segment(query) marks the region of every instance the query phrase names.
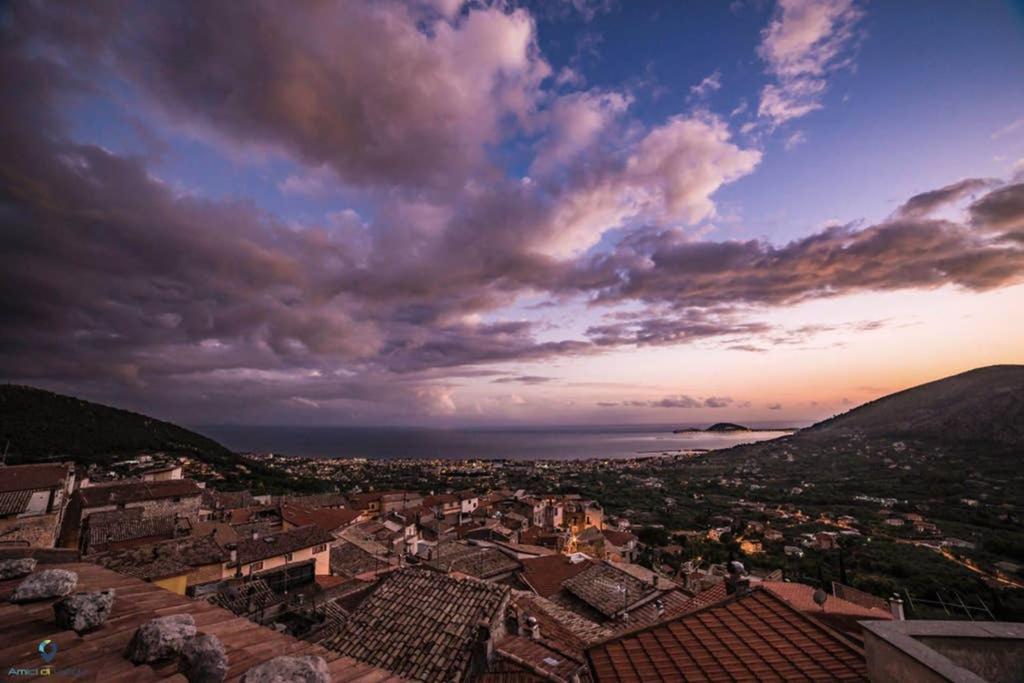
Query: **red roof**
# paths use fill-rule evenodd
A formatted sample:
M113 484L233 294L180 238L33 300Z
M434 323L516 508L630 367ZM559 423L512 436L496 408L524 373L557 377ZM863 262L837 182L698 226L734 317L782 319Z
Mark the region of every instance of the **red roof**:
M62 486L72 466L67 463L48 463L46 464L37 464L6 466L0 467L0 492L45 490Z
M858 621L871 619L892 620L892 615L888 611L859 605L830 594L823 607L816 604L813 599L815 587L800 583L764 580L756 584L784 600L796 609L845 633L860 638L861 630ZM668 613L672 616L689 613L720 601L724 600L728 597L725 582L721 582L689 599L677 609L668 608Z
M292 504L282 504L281 509L281 516L283 520L295 526L304 526L315 524L327 532L331 532L349 525L356 521L365 511L337 508L313 508Z
M586 651L594 681L598 683L644 683L658 681L787 681L800 680L823 681L868 681L864 652L825 625L807 616L767 590L756 588L751 592L722 601L690 613L598 643Z
M98 485L79 489L78 493L84 508L106 506L122 503L178 497L201 497L202 491L192 479L177 479L175 480L137 481Z
M590 559L573 564L565 555L553 555L525 559L521 560L522 568L521 576L526 583L540 596L548 598L562 590L562 583L594 565Z
M601 531L608 542L617 547L621 547L626 546L629 542L637 540L637 538L633 533L606 529Z

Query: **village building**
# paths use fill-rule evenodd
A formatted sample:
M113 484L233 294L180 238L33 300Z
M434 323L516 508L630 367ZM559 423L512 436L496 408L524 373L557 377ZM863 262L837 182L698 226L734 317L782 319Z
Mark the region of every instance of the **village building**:
M405 677L426 683L445 683L468 680L486 671L495 658L495 643L505 636L505 612L510 596L510 588L471 578L458 578L426 569L407 568L391 574L349 615L334 635L321 642L323 646L341 654Z
M78 489L71 497L61 536L61 546L74 547L78 545L82 525L92 514L139 509L142 517L159 517L174 516L198 522L202 501L202 489L191 479L176 479L157 481L137 481L91 486Z
M42 547L53 547L57 544L68 501L75 485L75 472L73 463L46 463L48 464L12 465L0 465L0 543L7 545L18 545Z
M590 646L585 653L595 683L648 683L662 681L704 680L868 680L865 655L862 649L833 630L809 617L766 590L756 589L735 595L688 613L619 635Z
M330 575L330 555L327 548L334 538L315 524L286 530L267 536L262 536L256 533L239 541L226 570L226 576L253 576L272 569L285 566L303 568L296 574Z

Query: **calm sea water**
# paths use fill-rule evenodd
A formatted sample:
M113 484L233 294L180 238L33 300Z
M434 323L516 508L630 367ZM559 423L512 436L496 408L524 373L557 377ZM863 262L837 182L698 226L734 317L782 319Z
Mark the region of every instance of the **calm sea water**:
M327 427L204 426L197 429L236 451L270 452L311 457L361 457L376 459L421 458L468 459L555 459L624 458L701 449L717 449L783 436L787 432L771 431L672 434L673 426L649 425L632 426L439 429L382 427L363 428Z

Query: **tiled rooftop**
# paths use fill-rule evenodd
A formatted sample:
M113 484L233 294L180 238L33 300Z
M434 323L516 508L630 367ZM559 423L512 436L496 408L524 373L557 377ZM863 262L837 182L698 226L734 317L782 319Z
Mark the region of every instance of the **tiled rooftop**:
M48 463L44 464L11 465L0 466L0 492L43 490L62 486L71 466L69 463Z
M238 559L240 563L245 564L322 544L330 543L334 538L315 524L274 533L273 535L261 536L255 539L249 538L240 540L237 545Z
M543 597L548 598L562 590L562 583L594 565L593 561L587 560L573 564L565 555L556 555L533 558L528 558L521 560L522 568L521 577L535 592Z
M192 479L179 479L178 480L146 481L98 485L79 489L77 493L81 499L83 507L95 507L166 498L200 496L202 491Z
M23 513L27 507L32 497L33 492L30 488L25 490L0 492L0 516L15 515Z
M618 568L603 563L592 566L563 583L564 588L591 607L607 617L612 617L655 591L650 584Z
M437 683L462 680L469 666L479 624L485 622L495 626L509 595L508 588L468 578L460 580L434 571L411 568L396 572L383 581L348 618L335 636L324 641L324 645L343 654L416 680Z
M189 572L191 568L221 563L228 559L228 553L210 536L199 537L192 536L137 546L132 548L106 551L86 557L89 561L115 571L148 580L158 579Z
M454 542L440 544L434 548L432 559L426 563L435 568L448 572L457 572L485 579L516 571L522 566L517 560L492 547L483 547Z
M0 581L0 661L6 667L35 668L40 664L37 646L42 639L51 639L59 645L55 667L81 669L82 675L76 681L171 681L185 683L185 677L177 673L177 661L171 660L150 665L135 666L122 656L136 628L150 619L173 614L192 614L199 632L217 636L224 645L228 658L227 681L236 682L250 668L279 655L319 655L327 660L334 683L396 682L402 679L387 672L258 625L208 603L180 596L151 584L87 563L49 566L77 572L79 592L115 588L116 597L110 619L97 630L81 635L59 629L55 624L52 600L13 605L7 602L8 595L20 580Z
M332 547L330 551L330 566L332 573L348 577L354 577L367 572L373 572L385 569L390 565L387 559L376 556L354 543L344 542Z
M864 653L830 628L805 615L769 591L755 589L747 594L735 596L693 612L598 643L586 650L592 674L597 683L629 683L700 680L707 681L867 681Z
M552 643L559 649L582 659L584 650L588 644L614 636L613 631L581 616L574 612L535 594L523 591L515 591L512 600L517 613L534 617L538 622L543 639Z
M315 524L327 532L331 532L349 525L362 515L364 511L339 508L315 508L289 503L281 504L281 516L283 520L295 526L304 526Z
M87 519L88 532L86 549L90 549L110 543L118 543L135 539L158 537L173 538L177 525L176 517L172 515L154 517L127 517L115 520L94 522L91 516Z

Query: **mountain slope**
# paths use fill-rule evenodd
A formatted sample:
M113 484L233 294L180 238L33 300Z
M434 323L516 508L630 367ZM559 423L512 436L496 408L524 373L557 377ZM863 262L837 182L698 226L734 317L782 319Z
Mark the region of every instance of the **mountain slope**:
M6 384L0 386L0 449L8 448L11 463L36 461L59 456L68 456L79 462L106 461L123 454L151 451L191 452L205 460L216 463L233 461L235 457L228 449L213 440L173 424L142 415L30 387Z
M999 365L980 368L918 386L886 396L814 425L800 432L798 437L813 438L852 434L861 434L868 437L901 437L955 441L992 442L1013 445L1024 445L1024 365Z

